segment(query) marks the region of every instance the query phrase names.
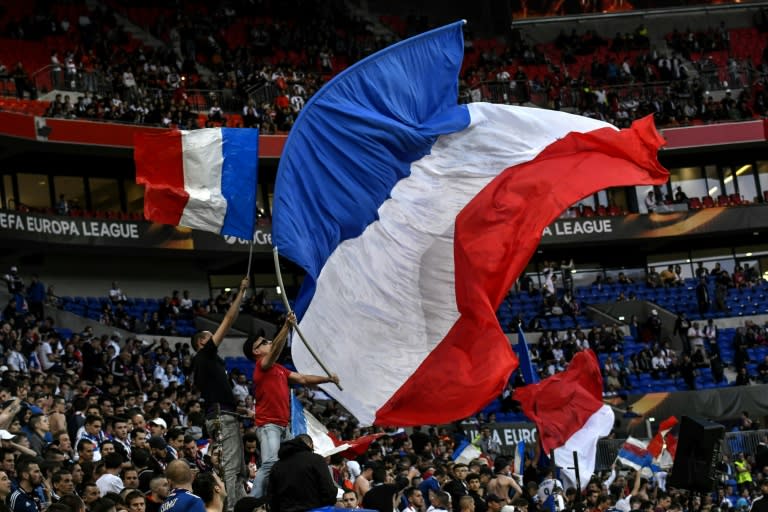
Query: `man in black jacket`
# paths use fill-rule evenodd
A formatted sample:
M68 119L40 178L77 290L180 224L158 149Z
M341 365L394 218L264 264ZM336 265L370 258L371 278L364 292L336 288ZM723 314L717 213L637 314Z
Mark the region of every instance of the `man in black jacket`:
M300 434L295 438L282 443L278 453L279 460L272 468L268 482L268 493L270 497L271 512L301 512L312 509L336 504L337 489L324 458L317 454L313 453L313 441L307 434Z
M750 512L768 512L768 480L763 480L761 485L761 489L762 495L758 498L753 501L751 505Z

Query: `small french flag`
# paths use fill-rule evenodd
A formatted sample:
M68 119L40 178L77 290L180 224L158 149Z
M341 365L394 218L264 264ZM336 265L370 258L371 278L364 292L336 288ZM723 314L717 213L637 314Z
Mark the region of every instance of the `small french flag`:
M176 225L252 240L255 230L258 152L258 129L212 128L192 131L168 131L157 133L138 133L134 139L134 157L136 168L136 182L145 186L144 209L146 219L165 224Z

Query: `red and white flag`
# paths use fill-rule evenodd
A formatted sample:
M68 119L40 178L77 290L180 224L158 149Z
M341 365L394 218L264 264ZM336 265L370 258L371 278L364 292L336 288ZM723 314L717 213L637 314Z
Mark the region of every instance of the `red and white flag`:
M532 384L516 389L513 398L520 402L524 414L536 423L542 448L548 455L554 450L556 464L559 468L562 479L567 486L576 486L573 452L577 452L581 489L585 488L594 470L597 440L611 433L614 423L613 410L602 402L603 383L598 360L591 350L576 353L565 371L547 378L536 384Z

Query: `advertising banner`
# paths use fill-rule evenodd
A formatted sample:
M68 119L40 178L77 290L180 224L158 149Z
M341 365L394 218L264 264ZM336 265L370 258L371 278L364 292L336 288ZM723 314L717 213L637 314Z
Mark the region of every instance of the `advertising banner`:
M104 246L236 252L248 251L248 241L185 228L138 221L72 217L0 210L0 232L6 240L27 240L41 243ZM712 208L703 210L657 214L634 214L618 217L559 219L544 230L541 245L567 244L590 242L603 243L629 239L655 238L742 231L755 231L768 228L768 205L754 205L746 207ZM254 236L254 251L272 251L271 226L266 224L258 226Z

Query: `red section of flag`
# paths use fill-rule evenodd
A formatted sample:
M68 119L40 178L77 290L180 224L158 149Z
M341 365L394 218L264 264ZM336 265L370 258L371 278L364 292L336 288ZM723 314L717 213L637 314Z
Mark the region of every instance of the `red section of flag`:
M597 358L591 350L576 353L565 371L547 378L539 383L525 386L516 390L513 398L520 402L524 414L536 423L543 448L546 453L561 446L576 432L580 430L592 415L603 406L602 397L602 378Z
M339 446L346 443L351 446L339 454L349 459L353 459L364 454L368 449L373 441L386 434L381 433L371 434L354 439L355 440L343 441L339 440L330 433L328 435L336 446Z
M622 446L622 450L624 450L633 454L640 458L646 457L649 453L647 449L629 442L625 442Z
M658 458L661 455L665 442L666 437L667 449L674 458L674 451L669 449L669 442L674 436L668 436L668 432L678 423L678 419L674 416L668 418L661 423L657 432L648 445L648 450L654 458ZM676 438L673 445L676 450Z
M163 224L178 225L189 197L185 189L182 156L181 134L175 130L156 134L137 133L134 138L134 158L136 169L136 183L145 186L144 203L144 215L146 219Z
M504 170L463 209L456 220L454 253L456 278L456 297L460 318L450 331L413 374L377 413L375 424L403 426L447 422L473 414L502 392L511 373L517 365L517 359L496 319L495 311L537 248L544 229L572 204L589 195L609 187L637 185L658 185L667 182L668 173L657 160L657 151L664 142L655 129L652 116L634 123L630 129L618 131L606 128L587 133L571 133L547 147L533 160ZM437 410L428 404L439 402L442 406Z

